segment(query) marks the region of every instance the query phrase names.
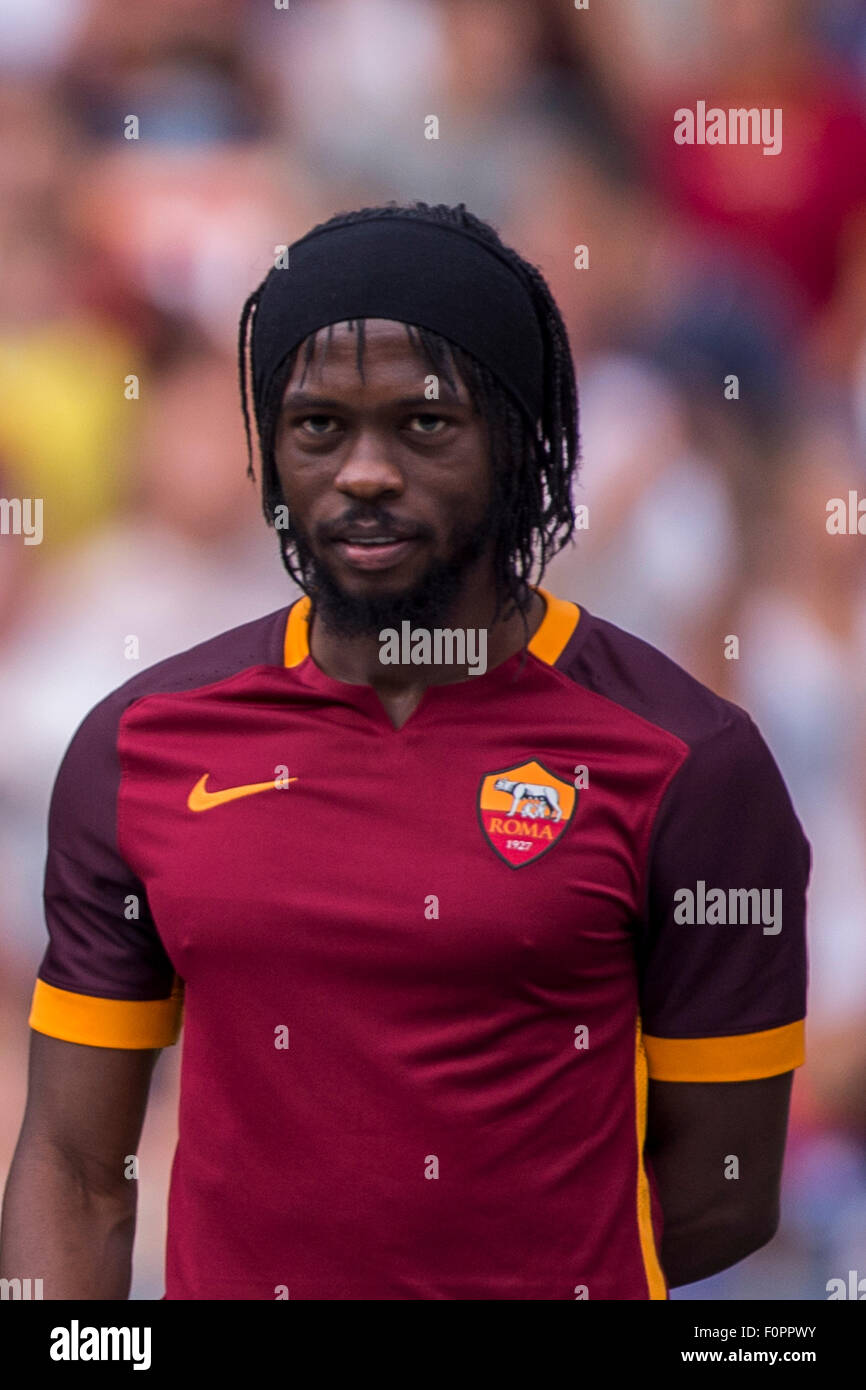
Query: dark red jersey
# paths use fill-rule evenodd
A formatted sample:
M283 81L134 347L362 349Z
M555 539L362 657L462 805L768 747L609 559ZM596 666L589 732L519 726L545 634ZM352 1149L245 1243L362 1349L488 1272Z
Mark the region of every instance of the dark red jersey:
M372 687L333 680L308 655L306 599L145 670L95 707L74 736L53 791L45 894L50 941L36 987L30 1025L57 1038L96 1046L156 1048L175 1042L183 1022L180 1133L171 1182L166 1284L168 1299L666 1299L658 1252L662 1218L643 1151L648 1076L667 1081L729 1081L777 1075L802 1063L805 1002L804 907L810 852L777 768L753 722L644 642L543 591L547 615L528 648L481 675L428 689L404 727L395 730Z

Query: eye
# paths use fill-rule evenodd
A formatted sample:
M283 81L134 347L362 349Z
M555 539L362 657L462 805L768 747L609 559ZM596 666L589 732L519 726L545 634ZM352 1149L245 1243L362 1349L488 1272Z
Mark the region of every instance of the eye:
M299 427L305 432L316 435L321 435L334 432L331 426L338 426L335 417L324 415L309 415L298 422Z
M439 416L425 413L411 417L410 426L414 432L428 434L440 433L447 425L447 421Z

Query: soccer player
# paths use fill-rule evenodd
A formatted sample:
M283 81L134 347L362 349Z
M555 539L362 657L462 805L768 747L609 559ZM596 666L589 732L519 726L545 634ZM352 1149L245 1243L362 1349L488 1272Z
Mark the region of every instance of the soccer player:
M264 508L302 598L142 672L97 705L74 735L53 790L45 895L50 942L35 985L29 1103L6 1194L3 1275L40 1272L46 1298L127 1298L136 1201L126 1157L136 1152L155 1055L183 1034L179 1136L169 1201L167 1299L654 1299L733 1264L775 1232L792 1069L803 1061L804 909L810 852L778 770L751 719L641 640L538 586L546 562L571 536L578 425L573 367L562 319L540 274L465 209L414 205L340 215L301 238L246 303L240 330L241 386L248 438L260 451Z

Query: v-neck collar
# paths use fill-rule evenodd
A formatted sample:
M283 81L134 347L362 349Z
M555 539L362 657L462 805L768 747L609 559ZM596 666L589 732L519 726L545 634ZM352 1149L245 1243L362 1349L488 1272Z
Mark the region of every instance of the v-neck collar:
M433 701L437 706L456 695L465 697L468 689L481 693L513 676L527 648L520 648L504 661L476 676L468 676L463 680L428 686L410 716L399 726L394 725L383 703L371 685L338 680L324 672L312 659L309 644L310 597L305 595L290 607L286 623L283 654L285 668L291 668L306 685L365 711L396 735L410 728ZM556 597L541 587L533 586L545 603L545 616L528 644L528 652L547 665L554 665L565 648L576 628L580 617L580 609L576 604Z

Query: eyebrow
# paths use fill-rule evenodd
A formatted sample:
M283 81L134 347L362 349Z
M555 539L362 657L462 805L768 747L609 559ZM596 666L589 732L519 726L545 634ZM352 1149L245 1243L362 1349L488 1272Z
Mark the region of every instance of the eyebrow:
M297 391L286 396L281 409L285 412L306 408L321 411L327 409L342 410L347 408L345 402L307 392ZM449 394L445 399L431 400L424 396L409 396L400 398L387 404L400 408L421 408L427 413L435 414L436 408L444 404L459 407L471 407L471 402L461 400L455 395Z

